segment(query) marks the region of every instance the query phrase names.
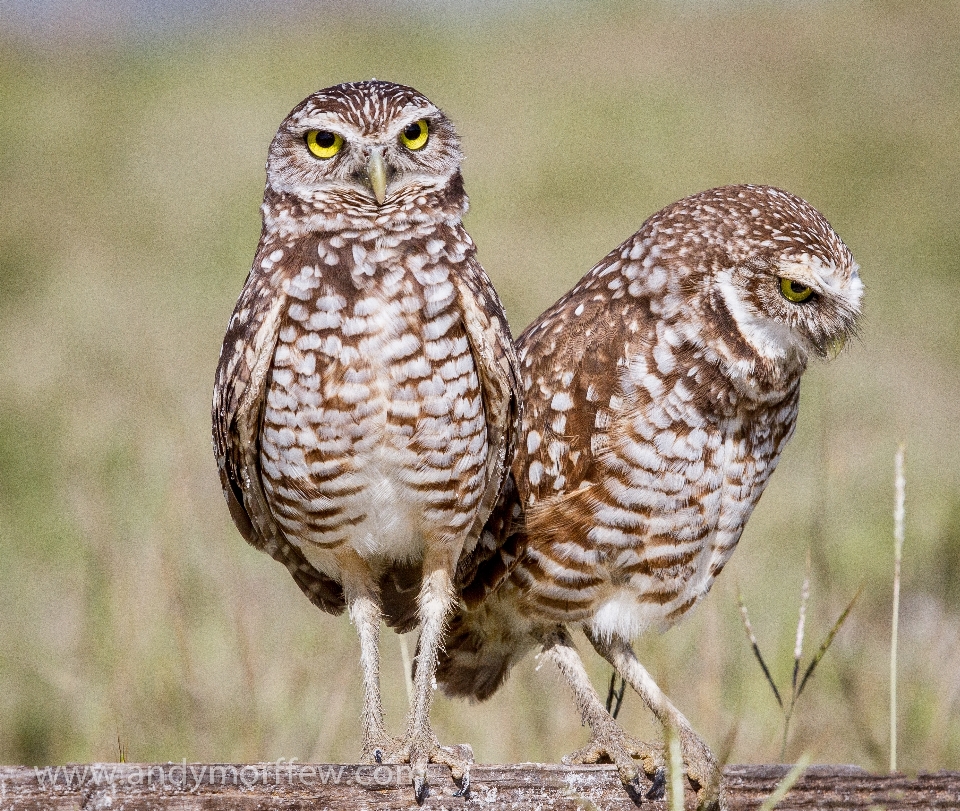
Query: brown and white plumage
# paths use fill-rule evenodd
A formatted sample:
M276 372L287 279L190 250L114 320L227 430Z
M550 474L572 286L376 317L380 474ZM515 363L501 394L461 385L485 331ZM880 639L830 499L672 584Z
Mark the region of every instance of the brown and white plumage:
M503 486L512 453L518 415L518 381L515 355L503 309L460 221L468 203L461 184L459 140L446 115L413 88L374 80L334 86L309 96L286 117L269 149L261 240L252 267L227 330L217 371L213 407L214 446L231 515L246 540L283 563L316 606L335 614L347 607L360 637L364 684L363 755L373 760L411 763L418 799L425 793L427 760L449 763L458 777L469 765L469 751L440 747L430 728L428 714L434 667L445 621L461 585L456 570L472 571L479 534ZM378 632L381 618L401 632L421 624L415 695L404 737L396 741L385 733L379 686Z
M482 565L466 590L468 609L457 614L437 676L446 692L484 699L499 686L514 661L533 645L542 644L570 681L595 739L579 758L612 757L626 781L637 775L629 755L653 756L622 733L598 701L563 627L579 623L599 652L636 688L661 721L678 728L689 773L706 791L718 777L714 757L635 659L629 640L651 628L669 628L704 596L731 555L796 423L801 375L810 356L820 356L855 332L863 290L852 254L821 215L801 199L769 186L730 186L693 195L658 212L531 325L518 340L524 396L523 424L511 481L490 523L488 546L500 550Z

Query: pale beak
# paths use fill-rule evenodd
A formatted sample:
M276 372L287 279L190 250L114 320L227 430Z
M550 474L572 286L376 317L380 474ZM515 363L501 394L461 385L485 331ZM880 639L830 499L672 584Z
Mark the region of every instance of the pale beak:
M387 168L382 153L382 147L375 147L371 149L367 165L367 174L377 202L382 205L385 199L387 180Z
M841 354L846 344L848 339L846 335L842 335L830 341L827 347L827 352L829 359L834 360Z

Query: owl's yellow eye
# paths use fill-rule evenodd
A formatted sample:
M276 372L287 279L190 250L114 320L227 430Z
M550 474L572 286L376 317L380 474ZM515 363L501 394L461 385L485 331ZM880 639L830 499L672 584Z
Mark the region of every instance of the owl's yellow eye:
M801 303L812 297L813 291L809 286L804 285L799 282L786 278L782 278L780 284L781 294L789 301L795 303Z
M307 132L305 137L307 146L310 152L316 157L322 159L328 159L333 157L341 150L343 143L343 138L338 134L324 130L314 131L312 130Z
M429 138L429 130L427 120L421 119L406 126L400 134L400 141L402 145L409 149L414 151L422 149L426 144Z

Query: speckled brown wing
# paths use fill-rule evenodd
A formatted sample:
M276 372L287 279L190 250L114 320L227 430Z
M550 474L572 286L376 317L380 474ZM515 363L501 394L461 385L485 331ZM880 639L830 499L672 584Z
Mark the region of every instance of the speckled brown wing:
M518 483L518 491L525 503L532 504L590 483L596 449L595 437L604 425L604 412L609 410L611 400L621 395L619 371L637 339L628 332L628 319L637 317L627 313L627 307L595 300L591 285L576 288L542 316L517 340L524 388L524 446L516 457L513 469Z
M520 554L525 549L526 537L523 531L523 513L517 493L514 475L509 473L497 503L490 515L473 552L461 560L457 575L458 589L462 600L468 609L474 609L507 578L517 562Z
M597 295L597 284L589 276L532 323L516 342L524 394L519 447L513 457L512 472L486 525L469 571L464 567L463 598L468 607L476 607L510 575L528 544L526 504L555 496L554 484L559 480L563 490L573 490L563 502L553 501L548 516L556 518L559 527L569 528L567 512L579 510L578 501L590 498L590 477L593 469L597 414L607 409L612 398L620 391L618 376L609 374L627 355L640 333L636 306L628 319L627 304L612 306ZM562 412L550 414L558 392L569 398L569 407ZM539 460L541 473L535 485L529 478L530 461ZM618 256L613 253L594 269L597 276Z
M288 300L276 275L262 270L263 259L269 254L272 246L261 245L227 329L216 374L212 409L214 450L224 493L234 523L247 541L285 566L301 589L316 606L337 615L346 607L341 585L311 566L297 547L286 539L272 516L264 495L260 466L260 436L266 385L269 377L281 322Z
M522 419L520 381L517 375L518 363L503 306L479 264L472 258L453 280L460 302L467 334L479 376L486 419L488 453L486 478L487 484L471 537L477 537L476 545L462 556L455 576L455 586L461 591L470 585L483 563L495 555L506 538L503 532L489 532L485 527L506 490Z

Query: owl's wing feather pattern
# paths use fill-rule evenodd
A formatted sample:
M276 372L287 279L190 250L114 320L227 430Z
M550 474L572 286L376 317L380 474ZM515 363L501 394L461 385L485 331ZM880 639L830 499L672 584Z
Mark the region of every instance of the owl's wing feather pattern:
M516 460L515 469L520 491L525 500L532 494L537 501L550 499L560 492L571 490L590 480L596 455L596 437L604 432L603 412L610 412L612 402L623 395L620 375L610 370L621 370L635 343L627 328L628 309L607 306L586 296L565 298L527 330L518 342L524 365L529 357L532 363L523 370L532 380L525 399L526 417L524 422L527 437L536 425L542 432L537 442L529 443ZM530 478L530 463L538 461L543 472Z
M469 609L474 609L480 605L486 596L494 591L509 575L526 545L526 536L523 531L523 515L516 489L516 484L512 471L507 478L499 499L490 515L473 552L462 559L457 574L461 598Z
M465 607L451 619L446 647L437 670L437 681L447 694L485 700L503 683L511 667L532 644L511 602L519 593L510 580L521 562L529 568L527 553L531 540L564 539L575 533L590 510L583 502L592 499L593 443L597 414L610 407L611 399L622 394L619 376L610 373L634 343L631 326L620 306L610 307L594 297L597 290L589 283L572 291L537 319L517 341L524 392L521 439L506 486L484 529L472 567L460 593ZM533 459L541 465L531 482L529 470ZM560 492L552 486L563 476L566 484ZM542 509L528 507L531 494Z
M287 296L281 292L265 293L266 279L258 270L263 251L259 251L228 327L218 368L213 404L214 444L222 486L232 518L246 540L285 566L301 589L316 606L332 614L339 614L346 608L341 584L311 566L298 548L288 541L274 519L267 504L261 479L259 434L262 421L265 393L282 318L288 304Z
M482 562L495 554L504 537L483 530L507 485L510 463L514 456L516 441L520 431L522 393L517 373L518 363L503 306L477 261L472 258L464 266L463 272L452 277L460 302L466 331L480 380L487 432L486 487L471 536L478 539L476 546L461 557L455 580L456 588L461 589L470 583Z
M517 342L525 390L521 434L528 439L516 452L511 475L485 527L471 569L464 572L463 598L469 607L476 607L508 578L525 551L528 541L527 527L530 521L555 523L559 533L575 531L571 516L587 512L577 504L591 497L590 479L595 461L598 413L609 410L611 400L622 394L619 376L608 372L620 366L644 330L643 309L634 306L629 320L626 305L614 307L594 297L595 289L589 282L569 293L529 326ZM536 482L529 480L530 462L538 459L541 471ZM565 496L557 496L552 484L563 476ZM524 510L532 493L543 509ZM553 405L570 405L552 415ZM606 265L605 261L594 270L598 275ZM547 532L546 526L537 526L537 533ZM542 436L532 428L539 426ZM563 425L555 419L562 415Z

